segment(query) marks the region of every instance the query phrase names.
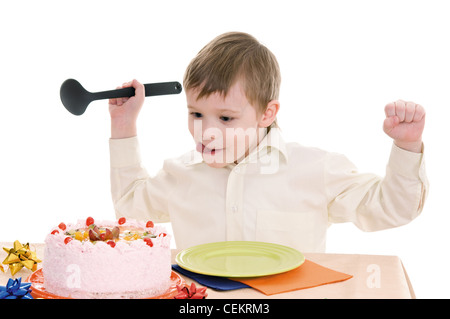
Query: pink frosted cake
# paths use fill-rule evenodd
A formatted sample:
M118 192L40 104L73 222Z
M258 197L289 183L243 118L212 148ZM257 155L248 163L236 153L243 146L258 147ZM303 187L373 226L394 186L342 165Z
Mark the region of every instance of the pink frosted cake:
M157 296L165 293L171 285L171 270L170 237L165 232L163 227L154 225L151 221L143 222L121 218L117 221L102 221L96 222L90 216L85 220L80 220L74 224L58 224L45 239L45 248L43 265L44 285L47 292L63 297L80 298L143 298Z

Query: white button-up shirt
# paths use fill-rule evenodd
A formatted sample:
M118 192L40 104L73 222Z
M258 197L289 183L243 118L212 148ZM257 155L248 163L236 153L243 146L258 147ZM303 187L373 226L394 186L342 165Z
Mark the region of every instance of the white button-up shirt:
M183 249L198 244L221 241L258 241L278 243L292 247L304 252L324 252L325 248L327 227L332 223L351 222L364 231L374 231L403 225L414 219L422 210L428 187L424 164L423 153L414 153L403 150L393 145L385 177L380 177L373 174L361 174L349 160L342 155L283 141L278 131L275 127L267 135L253 152L238 164L231 164L223 168L211 168L203 161L200 153L192 151L178 158L166 160L157 176L149 176L141 163L137 137L122 139L110 139L111 171L111 190L117 217L125 216L131 218L161 222L171 222L177 248Z

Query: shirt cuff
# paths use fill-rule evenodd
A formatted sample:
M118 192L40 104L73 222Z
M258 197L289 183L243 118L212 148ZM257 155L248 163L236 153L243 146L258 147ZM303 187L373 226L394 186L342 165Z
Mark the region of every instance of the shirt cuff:
M131 138L115 139L109 139L110 155L110 162L111 168L118 168L131 166L135 165L140 164L141 160L139 143L137 137L129 137Z
M393 143L389 160L388 165L392 170L403 176L413 178L421 178L421 172L424 168L423 169L424 155L424 147L422 143L422 153L411 152L403 149L397 146Z

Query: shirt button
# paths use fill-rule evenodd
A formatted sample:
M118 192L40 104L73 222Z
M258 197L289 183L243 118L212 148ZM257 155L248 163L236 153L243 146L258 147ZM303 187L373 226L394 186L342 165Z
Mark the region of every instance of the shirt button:
M235 213L238 211L238 206L237 205L233 205L231 208L232 212Z

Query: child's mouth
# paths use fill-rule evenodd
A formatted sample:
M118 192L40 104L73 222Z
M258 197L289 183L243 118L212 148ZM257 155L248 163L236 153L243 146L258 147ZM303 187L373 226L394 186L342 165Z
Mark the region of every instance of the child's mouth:
M198 152L202 153L203 154L215 155L215 153L222 150L223 149L209 148L207 147L201 143L198 143L196 148Z

